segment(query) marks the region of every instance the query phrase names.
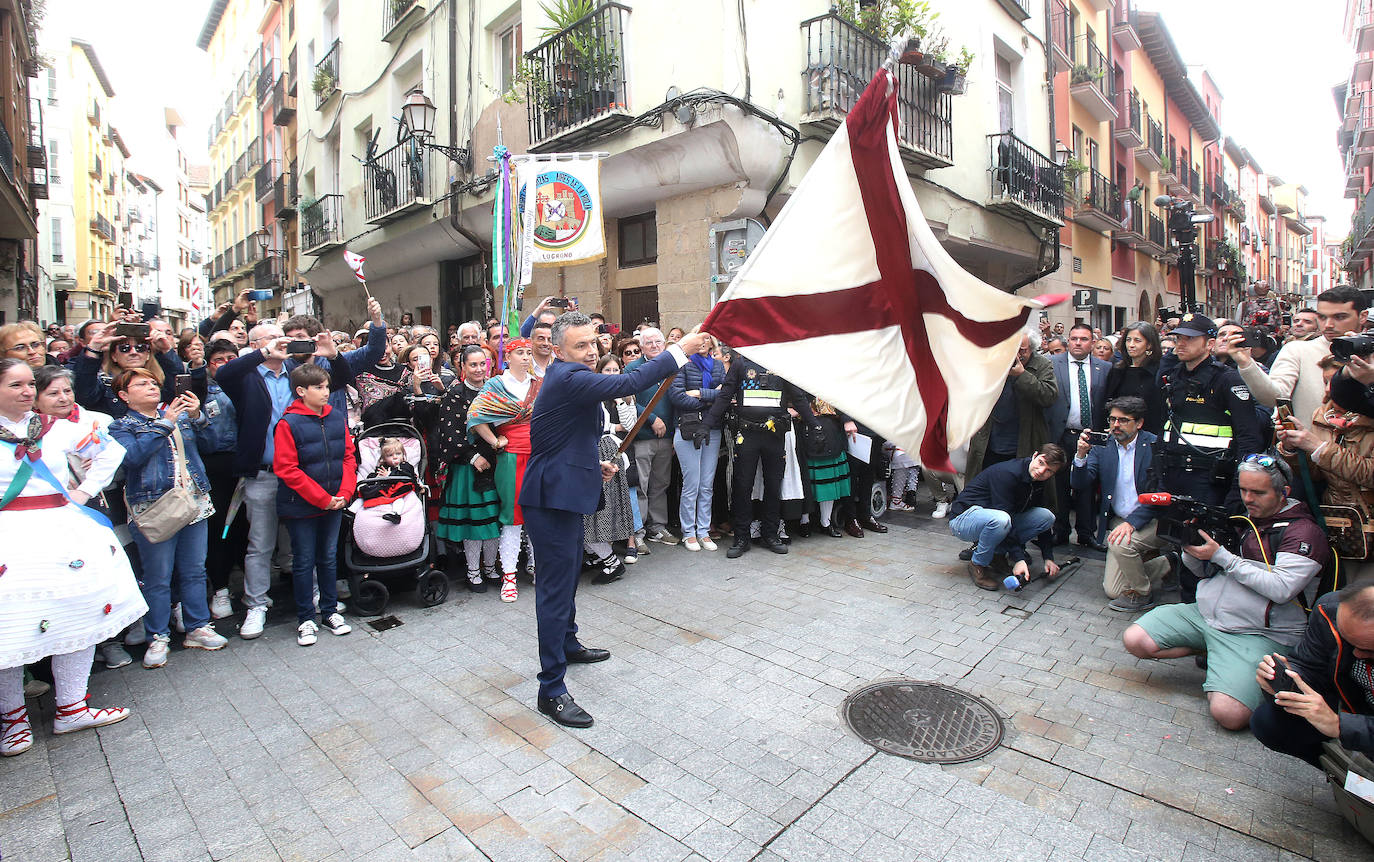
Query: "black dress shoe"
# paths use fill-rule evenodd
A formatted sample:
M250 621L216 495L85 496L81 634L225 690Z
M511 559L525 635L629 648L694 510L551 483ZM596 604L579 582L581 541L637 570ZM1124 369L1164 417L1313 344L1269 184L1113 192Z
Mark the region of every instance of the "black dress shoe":
M878 521L870 515L865 518L859 520L859 524L863 528L880 534L884 534L888 532L888 527Z
M617 557L613 557L613 562L603 563L592 577L591 582L598 585L603 585L611 583L621 578L626 572L625 564Z
M961 550L958 555L959 560L967 562L971 561L974 553L976 549L976 545L973 545Z
M400 524L401 520L400 514L393 512L389 512L382 515L383 519L393 524Z
M740 557L750 549L750 543L748 538L743 538L736 536L733 543L726 553L727 559L736 559Z
M539 697L537 702L538 710L542 713L552 718L555 722L565 726L576 728L590 728L594 722L592 716L579 706L575 702L570 694L565 693L555 698Z
M812 534L812 529L810 523L803 523L796 526L795 531L795 535L800 538L809 538Z
M854 538L863 538L864 534L857 520L852 518L845 522L844 531Z
M1106 544L1101 542L1094 538L1080 538L1077 543L1081 547L1087 548L1101 552L1106 552L1107 548Z
M822 528L826 535L835 538L840 538L845 534L832 522L831 524L827 525Z
M488 590L484 580L479 579L476 583L466 579L467 587L471 593L484 593Z
M608 660L611 656L610 650L584 647L580 650L565 653L565 659L567 663L593 663Z
M777 538L763 538L763 545L776 554L785 555L789 553L787 545Z

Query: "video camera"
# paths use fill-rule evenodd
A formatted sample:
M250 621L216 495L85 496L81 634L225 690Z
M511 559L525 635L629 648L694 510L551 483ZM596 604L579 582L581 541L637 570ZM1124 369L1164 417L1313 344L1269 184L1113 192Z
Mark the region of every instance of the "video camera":
M1374 335L1359 334L1336 337L1331 342L1331 354L1341 360L1348 360L1356 356L1367 356L1374 352Z
M1229 513L1222 507L1209 505L1188 496L1165 493L1145 493L1138 496L1138 502L1142 505L1165 507L1165 511L1157 519L1157 537L1162 541L1175 546L1197 546L1205 543L1198 531L1205 531L1221 545L1234 553L1240 553L1240 536L1232 525Z

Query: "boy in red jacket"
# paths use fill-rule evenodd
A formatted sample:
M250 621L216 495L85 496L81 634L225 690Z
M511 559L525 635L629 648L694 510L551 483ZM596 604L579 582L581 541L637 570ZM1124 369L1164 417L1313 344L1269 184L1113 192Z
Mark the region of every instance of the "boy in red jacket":
M323 625L336 635L346 635L352 630L337 609L337 570L336 549L343 511L356 489L356 467L354 446L343 411L333 410L329 404L329 375L319 365L304 364L291 371L289 381L296 398L287 408L275 428L273 469L278 479L277 514L290 535L293 552L292 579L298 618L298 645L313 646L318 631L314 589L317 581L319 594L318 612Z

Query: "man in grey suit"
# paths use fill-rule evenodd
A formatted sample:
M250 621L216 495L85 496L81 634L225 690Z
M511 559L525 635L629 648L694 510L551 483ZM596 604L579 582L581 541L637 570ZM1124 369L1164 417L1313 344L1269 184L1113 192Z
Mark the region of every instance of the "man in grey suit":
M1058 392L1055 402L1046 409L1046 421L1050 440L1059 444L1067 452L1075 451L1079 437L1084 429L1100 428L1106 382L1110 364L1091 355L1094 334L1091 326L1082 322L1072 325L1067 336L1067 352L1051 356ZM1075 511L1078 545L1101 550L1106 548L1097 537L1097 521L1091 491L1078 493L1070 504L1070 471L1062 470L1055 477L1057 487L1056 544L1067 544L1069 537L1069 511Z

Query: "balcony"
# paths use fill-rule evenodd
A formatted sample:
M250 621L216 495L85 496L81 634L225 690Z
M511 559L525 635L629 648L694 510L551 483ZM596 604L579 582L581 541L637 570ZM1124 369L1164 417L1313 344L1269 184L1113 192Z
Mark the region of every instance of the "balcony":
M1031 17L1030 6L1030 0L998 0L999 3L1012 18L1018 22L1023 22L1027 20Z
M317 109L322 107L339 89L338 85L340 78L340 42L336 39L321 60L315 65L311 85L312 90L315 94Z
M530 153L572 149L590 137L624 125L632 119L628 107L625 47L629 7L616 2L601 2L593 12L549 38L524 55L531 76L527 86L530 129Z
M278 175L274 182L273 201L278 218L293 214L296 209L298 193L295 171L291 170Z
M988 134L989 154L990 196L987 206L1019 218L1027 216L1049 226L1063 226L1065 192L1062 167L1011 133Z
M426 4L420 0L381 0L383 7L383 41L394 43L401 41L409 31L413 23L424 17Z
M382 224L400 217L413 210L429 206L447 190L447 176L443 171L447 164L445 155L437 151L420 147L412 138L381 153L364 163L364 205L366 220L371 224Z
M1166 229L1163 220L1152 211L1148 216L1148 231L1145 242L1141 247L1157 259L1163 256L1168 246Z
M1053 61L1053 73L1057 74L1070 70L1073 65L1071 57L1072 46L1071 18L1066 0L1050 0L1051 30L1051 38Z
M1123 53L1141 49L1143 44L1135 25L1135 16L1128 3L1122 2L1118 4L1116 22L1112 28L1112 37L1118 49Z
M1146 136L1143 145L1135 149L1135 160L1149 171L1159 171L1162 167L1162 156L1164 144L1163 126L1142 110L1142 115Z
M272 92L273 86L278 76L279 61L275 58L270 58L258 74L256 82L256 100L258 107L262 108Z
M106 218L102 215L97 213L90 218L90 229L106 240L112 243L116 241L116 237L114 225Z
M1070 95L1099 122L1116 119L1117 115L1112 96L1112 78L1106 56L1098 46L1085 35L1079 37L1075 45L1077 61L1070 73Z
M1374 3L1362 0L1355 11L1351 34L1351 42L1354 49L1357 54L1374 51Z
M290 86L286 74L281 74L273 86L272 105L272 121L275 126L287 126L296 113L296 97L294 93L294 87Z
M1122 221L1112 228L1113 238L1133 248L1142 246L1146 241L1145 232L1145 213L1143 200L1138 200L1133 202L1123 201L1123 209L1129 203L1129 215L1124 215Z
M1116 100L1118 119L1113 125L1113 137L1120 144L1128 148L1136 148L1142 146L1145 140L1142 132L1141 109L1138 92L1133 91L1128 94L1119 92Z
M1195 166L1187 172L1186 187L1188 195L1192 200L1195 206L1201 207L1206 204L1203 194L1200 171Z
M43 102L41 98L34 97L30 99L28 136L26 162L29 168L47 168L47 151L43 128Z
M103 180L103 166L102 161L99 156L93 154L89 156L88 168L88 172L91 177L99 180Z
M804 100L802 123L833 132L853 107L875 71L887 56L889 48L834 13L802 22L807 44L807 66L803 73ZM952 123L952 96L937 91L935 82L909 66L898 65L896 72L898 85L899 151L904 161L916 167L927 168L947 167L953 164Z
M261 165L261 140L255 137L239 156L235 164L236 182L243 182L254 177Z
M1076 191L1078 198L1073 210L1072 221L1096 231L1106 232L1121 228L1120 196L1117 187L1104 175L1094 169L1090 169L1077 178Z
M101 110L100 105L97 101L92 100L87 109L87 118L91 125L98 127L101 125Z
M1374 147L1374 93L1364 93L1360 101L1354 127L1355 133L1355 146L1360 147Z
M1183 194L1184 188L1180 181L1180 170L1177 149L1172 142L1159 170L1159 181L1170 194Z
M273 184L278 172L279 161L273 159L265 163L255 176L255 200L260 204L273 195Z
M198 265L203 262L204 256L200 250L191 250L189 253L190 264L194 265Z
M266 258L256 262L253 268L253 288L259 290L273 290L281 288L285 282L285 259L278 255L271 255Z
M239 241L234 248L234 266L235 274L244 274L236 271L252 268L263 256L263 251L259 248L256 238L250 238Z
M293 97L298 96L298 78L297 50L294 46L288 56L286 71L287 83L286 94Z
M300 208L301 254L317 255L327 250L343 244L343 229L342 222L343 196L339 194L326 194L318 199L302 203Z

